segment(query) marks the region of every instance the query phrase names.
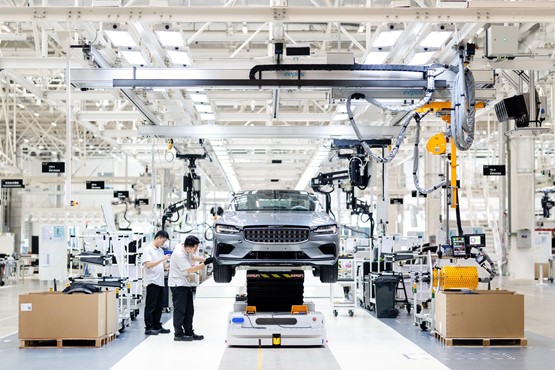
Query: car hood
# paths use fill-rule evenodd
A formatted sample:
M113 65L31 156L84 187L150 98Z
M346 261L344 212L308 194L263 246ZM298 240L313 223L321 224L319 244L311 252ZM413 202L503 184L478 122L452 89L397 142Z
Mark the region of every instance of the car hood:
M238 227L255 226L278 225L309 227L315 227L324 225L337 224L326 213L322 212L318 213L312 212L287 211L281 212L243 211L241 212L227 212L215 223L220 224L233 225Z

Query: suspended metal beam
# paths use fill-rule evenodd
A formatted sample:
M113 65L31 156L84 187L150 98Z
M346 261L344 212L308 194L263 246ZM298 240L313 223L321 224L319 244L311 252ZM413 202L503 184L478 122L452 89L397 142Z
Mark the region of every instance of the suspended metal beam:
M146 125L139 127L139 135L149 137L172 138L193 138L216 139L245 138L305 138L320 139L343 138L357 138L351 126L231 126L209 125L187 126L162 126ZM385 126L371 127L366 126L360 128L363 138L389 138L397 136L401 127L383 127Z
M300 79L297 71L264 71L262 79L249 79L249 69L217 69L169 68L164 69L148 68L134 69L122 68L120 69L103 69L99 70L81 69L71 70L74 83L77 87L100 88L107 88L111 87L124 88L149 87L168 88L201 87L250 88L257 89L263 87L290 87L294 88L307 87L313 88L330 87L393 88L414 88L421 89L426 88L427 82L422 72L392 71L344 70L340 71L318 70L302 70ZM436 81L436 88L446 87L447 82L439 77Z
M547 1L522 1L518 2L494 1L466 2L467 8L397 8L375 7L293 7L283 8L261 7L219 7L216 12L214 7L57 7L2 7L0 14L0 21L5 22L113 22L147 21L152 22L257 22L261 23L279 20L284 22L303 23L340 22L414 22L437 23L453 22L457 23L478 22L498 23L509 22L555 22L555 3Z

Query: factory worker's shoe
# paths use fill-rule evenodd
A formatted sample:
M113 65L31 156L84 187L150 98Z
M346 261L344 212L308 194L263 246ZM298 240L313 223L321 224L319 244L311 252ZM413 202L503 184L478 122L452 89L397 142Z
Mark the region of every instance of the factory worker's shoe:
M174 337L174 341L192 341L193 339L193 337L192 336L182 335L183 336L178 336Z
M158 329L156 330L158 330L160 334L169 334L171 332L170 329L167 329L162 327Z
M198 335L193 333L191 337L192 337L193 340L203 340L204 338L204 336L202 335Z
M158 335L159 333L159 331L154 329L147 329L149 330L145 330L145 335Z

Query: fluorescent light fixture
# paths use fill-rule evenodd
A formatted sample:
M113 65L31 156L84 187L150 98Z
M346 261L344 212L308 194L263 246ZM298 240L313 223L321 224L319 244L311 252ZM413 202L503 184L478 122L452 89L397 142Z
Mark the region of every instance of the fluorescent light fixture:
M362 22L359 26L358 30L356 31L359 33L360 33L364 32L365 28L365 26Z
M204 120L215 120L215 115L212 113L201 113L200 116L201 119Z
M232 166L227 150L225 146L224 141L220 140L211 140L210 143L226 176L225 176L230 186L235 193L241 190L241 188L235 172Z
M145 65L148 63L147 62L142 53L138 51L120 51L121 55L126 59L129 64L134 65Z
M198 103L208 103L209 101L208 97L204 94L194 93L190 93L190 96L193 102Z
M29 139L25 138L24 141L25 143L29 143Z
M213 112L212 107L211 105L207 104L195 104L195 106L196 110L200 113L211 113Z
M26 107L22 104L18 104L18 107L22 109L23 109Z
M35 112L34 115L35 117L39 117L41 115L39 113Z
M12 30L6 25L2 25L2 27L1 27L4 32L10 33Z
M423 52L415 53L408 64L411 65L421 65L426 64L435 53L434 51L430 52Z
M165 47L184 47L185 45L181 32L173 31L156 31L156 33L159 39L161 44Z
M452 34L452 32L450 31L432 31L421 41L420 46L423 47L431 47L438 48L445 44L445 43L449 38Z
M57 123L55 122L51 122L51 125L54 127L58 126L57 125Z
M364 64L383 64L387 58L390 52L386 51L371 51L373 52L369 52L365 60Z
M247 23L245 22L243 22L242 28L242 32L243 34L247 34L248 32Z
M130 34L126 31L105 31L106 34L112 43L115 47L135 47L138 45L137 44Z
M168 56L173 64L187 65L191 65L192 63L191 59L188 53L183 51L167 50L167 52Z
M295 190L304 190L307 185L308 185L310 180L315 176L319 169L323 161L328 157L329 149L322 143L311 159L307 167L296 185Z
M373 44L373 47L389 47L394 46L397 41L401 35L403 31L401 30L395 30L391 31L384 31L380 33L376 39Z

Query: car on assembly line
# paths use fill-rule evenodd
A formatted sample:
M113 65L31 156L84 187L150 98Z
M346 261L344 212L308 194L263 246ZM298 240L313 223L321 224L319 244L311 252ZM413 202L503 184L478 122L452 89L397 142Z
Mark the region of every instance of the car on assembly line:
M325 211L314 194L305 191L285 190L255 190L236 193L230 203L228 208L214 224L213 253L214 260L213 269L214 280L219 283L230 282L237 266L312 266L314 275L319 277L322 283L332 283L337 281L339 243L338 224Z

